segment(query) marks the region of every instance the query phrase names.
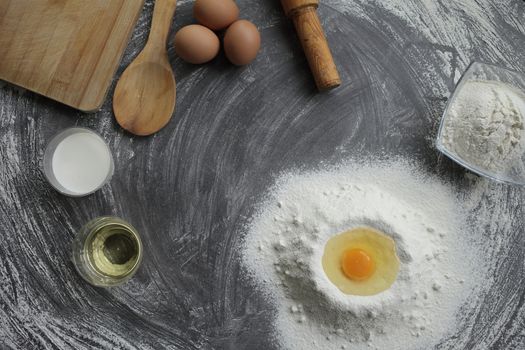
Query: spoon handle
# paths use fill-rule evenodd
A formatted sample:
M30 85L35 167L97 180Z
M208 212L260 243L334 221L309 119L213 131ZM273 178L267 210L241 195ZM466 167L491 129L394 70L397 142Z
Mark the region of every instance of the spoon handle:
M156 0L154 7L153 17L152 22L151 29L149 34L148 43L151 47L160 48L165 50L169 31L173 17L174 16L177 2L176 0Z

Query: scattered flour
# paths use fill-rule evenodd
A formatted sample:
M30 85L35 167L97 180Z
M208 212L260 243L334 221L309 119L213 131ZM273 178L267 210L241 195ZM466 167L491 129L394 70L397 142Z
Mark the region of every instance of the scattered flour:
M524 130L525 108L525 95L510 86L494 81L474 81L466 82L451 102L449 109L449 115L443 126L441 141L443 145L449 152L468 163L477 169L490 174L508 174L512 168L523 168L523 157L525 144Z
M458 310L465 301L474 285L479 282L475 267L483 266L477 259L479 253L463 220L465 216L452 187L424 174L406 160L388 162L352 163L324 171L283 176L252 222L245 240L243 259L253 277L275 303L277 310L275 329L282 347L290 349L342 349L346 348L409 349L430 347L454 330ZM325 244L329 238L350 228L364 225L374 227L391 236L396 242L401 268L397 280L389 290L370 297L344 295L328 280L322 269L321 260Z

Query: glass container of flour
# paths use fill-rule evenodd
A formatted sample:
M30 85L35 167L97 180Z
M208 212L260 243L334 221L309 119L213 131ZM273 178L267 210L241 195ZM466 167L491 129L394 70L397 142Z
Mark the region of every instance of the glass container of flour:
M56 135L49 143L45 151L43 161L43 169L47 180L56 190L63 194L74 197L84 196L92 193L98 190L111 179L114 169L113 157L109 148L102 137L98 134L90 129L79 127L73 127L65 130Z
M496 66L482 63L474 62L469 67L458 83L455 90L448 103L441 122L437 142L437 148L448 157L470 170L476 173L501 182L525 185L525 74L512 71Z

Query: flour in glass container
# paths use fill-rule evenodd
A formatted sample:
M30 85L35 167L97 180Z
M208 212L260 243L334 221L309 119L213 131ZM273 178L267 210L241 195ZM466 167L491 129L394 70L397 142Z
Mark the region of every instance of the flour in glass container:
M525 94L514 88L503 83L495 81L483 81L473 80L465 83L452 101L443 128L441 139L443 146L450 152L476 168L494 174L506 174L513 168L524 168L522 157L525 151L524 121L525 117Z
M277 308L275 328L280 345L287 349L414 349L431 347L452 332L457 324L458 311L479 281L478 269L482 267L474 236L465 221L464 204L460 203L452 186L426 174L406 160L391 161L353 162L334 168L315 172L286 174L279 180L251 223L244 241L243 260L250 274ZM354 227L364 225L379 229L394 239L401 262L400 273L391 288L377 295L363 297L342 294L325 276L321 263L325 243L332 236Z

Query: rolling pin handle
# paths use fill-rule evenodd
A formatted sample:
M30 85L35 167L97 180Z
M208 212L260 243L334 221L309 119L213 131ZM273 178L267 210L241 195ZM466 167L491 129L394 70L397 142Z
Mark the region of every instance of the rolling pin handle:
M326 38L317 13L317 8L320 0L281 0L282 5L286 15L292 19L305 54L317 86L320 91L333 89L341 84L341 80L328 45Z

